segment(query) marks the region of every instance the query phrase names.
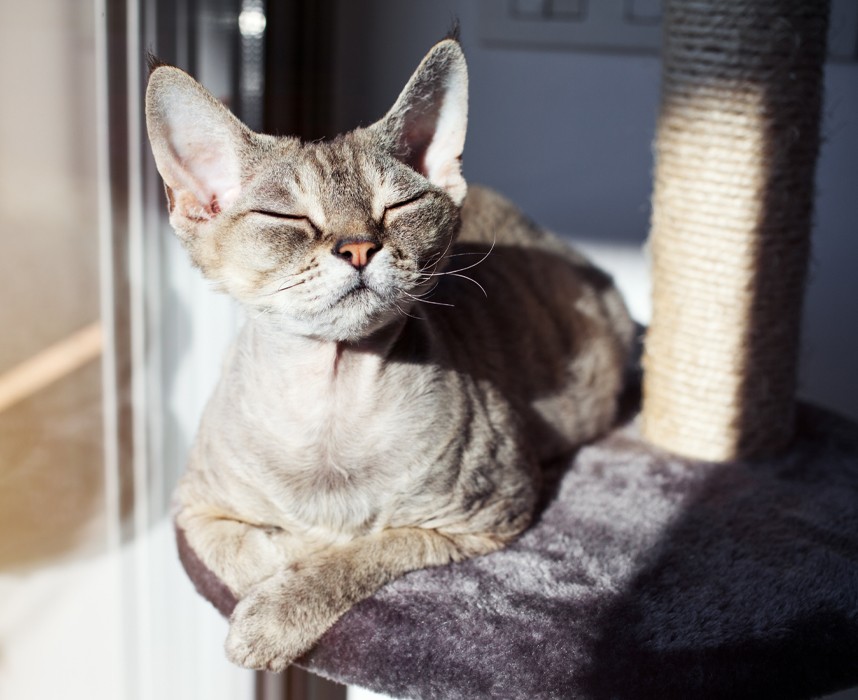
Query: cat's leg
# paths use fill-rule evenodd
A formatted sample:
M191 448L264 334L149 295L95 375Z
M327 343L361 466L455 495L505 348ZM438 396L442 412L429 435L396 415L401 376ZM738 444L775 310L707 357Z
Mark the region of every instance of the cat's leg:
M492 429L481 431L488 439L473 442L473 454L466 453L455 485L444 484L443 497L429 497L430 506L407 501L396 515L401 525L388 527L342 543L314 549L250 589L233 611L226 648L231 661L252 668L279 671L305 652L353 605L375 593L379 588L410 571L447 564L496 551L515 539L531 522L537 495L536 467L520 440L515 440L514 423L508 422L501 437ZM506 405L495 406L496 413Z
M296 658L311 648L327 629L354 604L371 595L385 584L412 570L441 565L494 551L504 546L510 537L487 534L453 534L416 527L384 530L323 551L305 561L294 564L256 585L238 604L232 616L226 646L228 657L238 665L261 670L282 671Z
M241 520L217 507L206 504L196 504L183 506L176 514L175 522L198 559L223 583L237 599L241 599L253 586L288 566L291 559L290 537L280 529L252 524Z

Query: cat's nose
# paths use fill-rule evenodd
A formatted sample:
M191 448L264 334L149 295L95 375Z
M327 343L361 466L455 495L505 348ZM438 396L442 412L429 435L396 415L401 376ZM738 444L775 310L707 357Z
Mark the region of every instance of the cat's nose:
M338 242L334 247L332 252L337 256L345 260L357 269L360 270L367 266L373 256L381 247L381 243L371 240L364 240L346 239Z

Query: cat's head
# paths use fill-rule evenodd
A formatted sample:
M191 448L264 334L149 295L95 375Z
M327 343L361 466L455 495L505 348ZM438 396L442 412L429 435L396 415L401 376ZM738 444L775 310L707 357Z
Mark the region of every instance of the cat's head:
M406 312L415 297L432 288L434 272L455 238L466 185L459 168L467 120L467 70L458 42L448 39L431 48L388 113L376 123L327 141L311 143L253 133L185 72L170 66L157 67L150 76L146 99L147 126L156 163L165 183L172 225L202 273L242 303L273 314L295 332L332 340L357 340Z

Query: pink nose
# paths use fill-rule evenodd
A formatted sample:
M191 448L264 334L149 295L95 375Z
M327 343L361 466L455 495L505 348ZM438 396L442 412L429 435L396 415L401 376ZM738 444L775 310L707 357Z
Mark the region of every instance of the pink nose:
M350 263L354 267L359 270L365 267L369 262L375 253L382 245L373 241L363 240L347 240L339 241L333 250L334 254Z

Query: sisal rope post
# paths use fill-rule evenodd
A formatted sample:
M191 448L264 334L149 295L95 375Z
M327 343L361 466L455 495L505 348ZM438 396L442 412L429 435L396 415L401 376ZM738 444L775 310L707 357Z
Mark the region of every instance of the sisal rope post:
M785 447L792 436L801 312L808 257L828 15L827 0L667 0L666 7L662 102L655 152L656 164L650 244L653 262L653 315L644 350L644 398L641 429L650 441L673 452L697 459L720 461L771 454Z

